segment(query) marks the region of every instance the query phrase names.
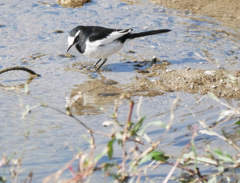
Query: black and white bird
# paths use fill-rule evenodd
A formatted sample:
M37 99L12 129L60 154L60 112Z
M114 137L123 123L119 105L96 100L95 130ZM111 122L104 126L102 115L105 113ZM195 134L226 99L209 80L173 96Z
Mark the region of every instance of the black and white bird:
M133 29L132 28L126 29L114 29L106 28L98 26L78 26L71 30L71 31L68 37L68 47L67 52L69 51L71 47L75 45L76 49L82 54L90 58L95 58L100 59L92 66L95 67L102 59L102 62L100 66L96 69L96 71L100 69L102 65L106 62L108 57L119 51L123 46L126 41L136 38L141 37L157 34L166 33L172 30L167 29L153 30L144 32L136 33L131 33Z

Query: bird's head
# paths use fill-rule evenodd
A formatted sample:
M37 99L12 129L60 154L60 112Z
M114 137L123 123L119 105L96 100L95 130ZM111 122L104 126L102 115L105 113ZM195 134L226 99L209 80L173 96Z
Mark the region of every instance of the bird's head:
M73 29L70 33L68 37L68 48L66 54L70 49L71 47L78 43L79 39L79 35L81 31L78 27L77 27Z

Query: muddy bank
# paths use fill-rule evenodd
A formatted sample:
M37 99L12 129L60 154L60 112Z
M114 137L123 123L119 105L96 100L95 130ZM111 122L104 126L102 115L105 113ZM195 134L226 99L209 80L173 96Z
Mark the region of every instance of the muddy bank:
M116 98L123 94L127 96L145 96L152 97L161 95L167 92L184 91L182 92L195 93L204 95L210 92L211 93L220 98L224 98L231 99L229 98L240 99L240 71L211 70L193 69L169 69L167 64L154 64L153 66L146 69L143 72L139 69L140 76L136 77L134 81L127 85L122 85L112 80L107 79L102 76L98 79L91 80L79 85L72 91L71 98L75 97L80 94L80 99L72 106L77 110L74 112L80 111L83 113L87 112L93 114L98 114L100 111L94 107L96 104L101 106L113 103Z
M210 0L212 1L206 0L197 1L193 0L186 0L182 1L178 0L150 0L157 4L163 5L167 7L168 8L189 11L194 14L200 15L204 15L215 18L216 20L220 21L225 24L228 25L240 26L240 4L239 0L231 0L233 1L225 0Z
M182 91L192 93L197 93L202 95L207 94L209 91L218 97L223 98L238 98L239 100L240 94L240 71L211 70L191 69L190 68L186 69L178 69L174 70L168 69L162 70L158 70L156 66L151 69L152 71L145 75L145 77L136 80L134 86L139 87L148 88L165 91ZM155 79L150 79L153 77Z
M188 11L194 14L200 15L204 15L215 18L217 20L222 22L227 25L229 25L240 26L240 5L239 0L231 0L233 1L225 0L200 0L202 1L188 0L183 1L177 0L148 0L157 4L166 6L167 8ZM57 0L57 3L64 7L70 7L74 8L83 6L86 3L92 2L89 0ZM121 1L130 4L137 4L141 3L139 1L123 0Z

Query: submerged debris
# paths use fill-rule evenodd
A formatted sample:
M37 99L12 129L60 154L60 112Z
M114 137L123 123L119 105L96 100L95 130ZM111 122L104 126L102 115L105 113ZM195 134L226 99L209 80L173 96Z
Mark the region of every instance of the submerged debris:
M61 34L59 33L64 33L64 31L60 30L55 30L54 33Z
M67 54L59 54L60 57L65 58L72 58L76 57L76 56L69 53L65 53Z

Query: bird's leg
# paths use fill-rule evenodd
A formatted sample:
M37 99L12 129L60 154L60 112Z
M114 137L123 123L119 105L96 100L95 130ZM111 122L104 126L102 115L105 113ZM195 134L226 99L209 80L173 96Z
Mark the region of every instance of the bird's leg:
M97 71L101 68L102 64L103 66L104 64L107 60L107 58L105 58L101 64L96 70Z
M93 66L94 67L103 59L99 59Z

